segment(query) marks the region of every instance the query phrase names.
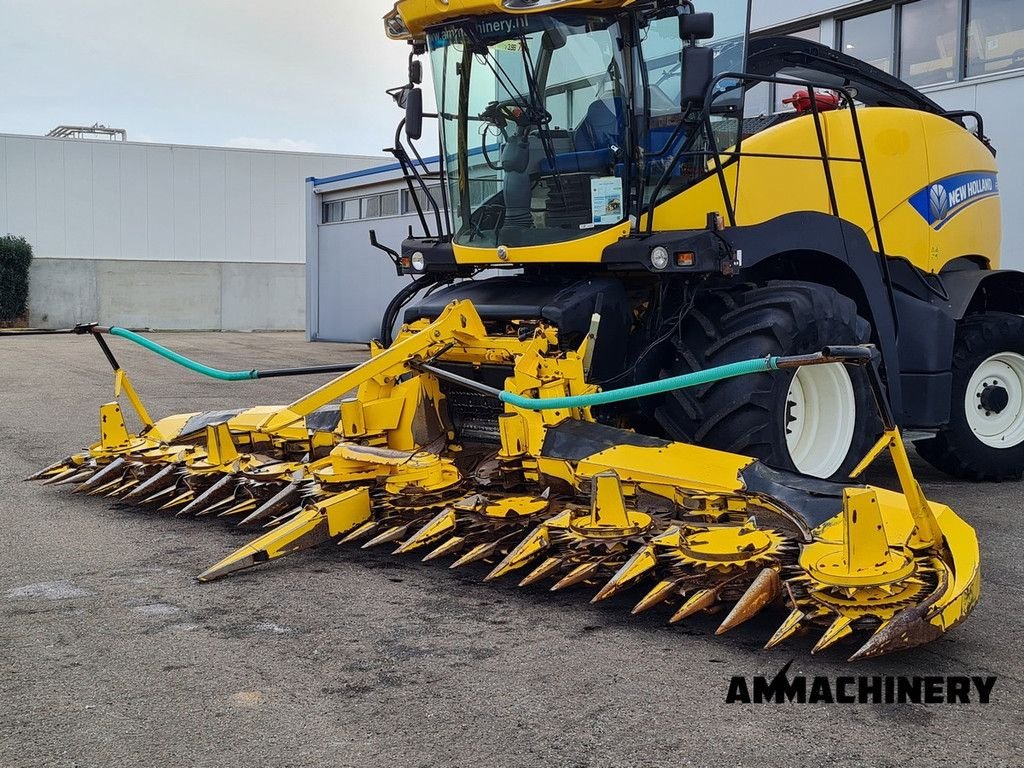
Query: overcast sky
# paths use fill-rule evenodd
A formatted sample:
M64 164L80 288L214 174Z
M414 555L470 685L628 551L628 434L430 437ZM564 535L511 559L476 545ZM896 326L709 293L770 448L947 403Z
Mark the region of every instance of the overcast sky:
M405 81L407 46L385 39L381 20L394 0L36 0L0 0L0 132L43 135L58 124L103 124L128 130L129 140L211 145L267 147L342 153L375 154L391 143L400 112L383 91Z

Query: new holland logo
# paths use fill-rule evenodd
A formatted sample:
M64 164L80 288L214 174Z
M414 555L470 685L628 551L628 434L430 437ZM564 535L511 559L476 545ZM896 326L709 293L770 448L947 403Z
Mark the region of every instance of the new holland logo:
M952 176L934 183L920 191L910 198L909 202L915 209L934 229L939 230L960 212L975 202L998 195L998 183L995 173L978 172Z

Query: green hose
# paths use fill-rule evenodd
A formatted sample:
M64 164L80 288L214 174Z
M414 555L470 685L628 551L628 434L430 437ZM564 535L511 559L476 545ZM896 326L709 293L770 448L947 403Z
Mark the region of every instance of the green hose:
M501 401L519 408L537 411L588 407L620 402L627 400L654 395L715 382L734 377L777 370L778 357L768 357L737 362L700 371L619 389L585 395L549 398L533 398L503 391L498 395Z
M110 334L129 340L153 352L162 357L197 373L223 381L239 381L259 379L258 370L240 371L222 371L202 364L185 357L147 338L128 330L117 327L110 327Z
M740 376L770 371L778 368L778 357L767 357L733 363L687 374L619 389L583 395L551 398L535 398L519 395L506 391L498 391L497 396L503 402L519 408L537 411L591 407L660 394ZM245 371L224 371L212 368L185 357L143 336L119 327L111 327L109 331L112 335L131 341L166 359L202 375L223 381L242 381L260 379L260 372L256 369Z

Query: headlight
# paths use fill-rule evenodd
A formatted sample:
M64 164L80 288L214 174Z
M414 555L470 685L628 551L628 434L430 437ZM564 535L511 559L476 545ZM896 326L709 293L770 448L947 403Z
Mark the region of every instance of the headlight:
M665 269L669 265L670 256L669 252L665 247L657 246L650 253L650 260L653 267L659 270Z
M410 261L412 268L416 271L422 272L425 268L425 258L422 252L417 251L412 254Z

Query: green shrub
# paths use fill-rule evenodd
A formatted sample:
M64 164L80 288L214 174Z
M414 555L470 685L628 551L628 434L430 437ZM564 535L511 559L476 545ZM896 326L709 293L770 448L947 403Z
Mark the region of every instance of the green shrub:
M27 309L29 285L29 273L32 256L32 247L24 238L8 235L0 238L0 321L10 321L22 317Z

